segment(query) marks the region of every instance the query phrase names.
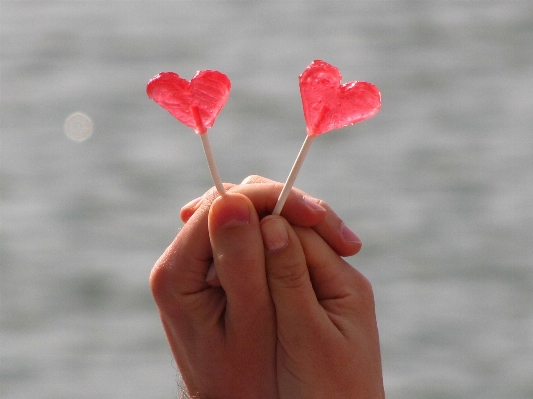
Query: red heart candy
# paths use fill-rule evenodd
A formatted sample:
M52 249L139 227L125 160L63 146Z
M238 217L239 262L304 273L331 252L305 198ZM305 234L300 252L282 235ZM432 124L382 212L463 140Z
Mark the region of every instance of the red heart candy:
M375 115L381 107L381 96L377 87L367 82L351 82L341 85L342 76L339 69L321 60L314 60L299 77L300 89L308 136L314 136L359 122Z
M161 72L147 83L147 92L148 96L184 124L192 128L199 134L203 134L213 125L216 118L228 99L231 86L231 83L227 76L217 71L206 70L197 72L190 82L182 78L174 72Z

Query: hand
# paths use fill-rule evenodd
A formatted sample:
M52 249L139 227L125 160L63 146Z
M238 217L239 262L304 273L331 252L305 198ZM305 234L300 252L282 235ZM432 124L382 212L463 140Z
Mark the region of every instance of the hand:
M343 260L310 228L293 227L280 216L267 216L261 222L261 230L265 245L266 269L269 288L275 307L277 329L276 370L280 398L295 399L329 398L374 399L384 398L380 351L372 288L367 279Z
M265 215L271 212L281 189L281 184L267 183L239 186L227 185L228 195L218 198L215 190L209 190L186 217L186 225L155 265L150 278L151 286L171 348L188 390L193 394L198 392L208 398L277 398L277 385L275 371L275 355L276 337L274 308L266 279L264 249L260 231L258 214ZM319 226L326 242L338 241L342 221L330 210L325 209L311 199L305 200L301 193L294 191L288 198L283 214L293 224L303 226ZM336 243L339 250L347 254L357 252L360 247L360 240ZM215 266L221 287L205 282L211 263ZM243 223L244 213L249 212L248 222ZM182 216L189 209L190 205L182 209ZM241 190L246 196L234 194Z
M182 217L187 224L154 267L151 276L151 287L158 306L168 339L186 385L192 394L198 393L207 398L276 398L279 390L292 384L281 384L280 376L289 369L283 368L276 374L276 346L280 346L277 340L281 330L276 325L277 312L279 305L268 287L272 279L265 269L265 265L270 265L268 251L266 259L259 227L258 214L262 216L271 213L282 185L264 179L261 183L237 186L227 186L229 194L221 198L212 190L194 204L189 204L182 209ZM301 192L293 189L282 214L291 224L307 227L313 226L314 231L306 229L326 247L336 248L336 253L354 254L361 248L360 239L353 240L354 234L347 234L342 222L324 202L312 199L305 200ZM220 278L220 288L206 282L207 270L213 262ZM332 259L341 260L335 252L329 249ZM231 192L243 191L249 199ZM327 386L333 381L330 377L323 379ZM304 239L300 251L310 244ZM244 222L246 214L246 207L249 213L248 222ZM323 206L310 205L308 201L312 201Z
M312 197L297 188L293 188L281 213L291 224L304 227L312 227L339 256L351 256L357 254L362 247L362 243L358 236L348 228L325 201ZM226 189L230 192L238 192L248 197L255 205L260 218L271 214L284 184L256 175L251 175L244 179L241 185L226 184ZM202 196L186 204L181 210L180 216L185 224L205 203L210 204L219 194L213 189ZM309 213L307 208L312 208L313 212Z
M151 288L158 307L168 340L189 393L204 398L278 398L275 371L275 318L273 305L266 280L264 250L257 213L251 201L242 194L228 194L209 203L205 203L188 222L155 265L150 277ZM213 261L222 287L211 287L206 281L206 274Z

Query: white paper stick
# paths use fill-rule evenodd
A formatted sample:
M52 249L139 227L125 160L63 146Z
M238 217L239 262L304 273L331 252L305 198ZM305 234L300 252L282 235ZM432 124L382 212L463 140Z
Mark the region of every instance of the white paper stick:
M287 199L291 189L302 166L306 156L310 148L313 141L316 136L311 136L307 135L305 140L296 159L294 164L286 181L278 198L278 200L272 213L274 215L279 215Z
M226 194L226 192L218 172L214 157L209 140L208 136L206 132L200 135L207 160L209 169L211 173L213 180L219 194L222 195Z

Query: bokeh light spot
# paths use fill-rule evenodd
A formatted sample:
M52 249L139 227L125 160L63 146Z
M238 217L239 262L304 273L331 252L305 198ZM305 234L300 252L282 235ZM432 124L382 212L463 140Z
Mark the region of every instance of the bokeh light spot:
M74 141L79 142L85 141L87 139L92 135L93 129L93 123L91 119L85 113L77 112L70 115L66 120L64 126L66 136Z

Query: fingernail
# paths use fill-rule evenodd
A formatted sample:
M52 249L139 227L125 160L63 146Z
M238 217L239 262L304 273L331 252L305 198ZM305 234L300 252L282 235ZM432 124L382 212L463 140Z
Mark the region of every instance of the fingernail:
M182 208L192 208L196 206L203 198L205 196L201 196L195 199L194 199L183 206Z
M240 226L249 223L250 219L250 210L248 204L244 200L240 199L236 199L232 197L227 197L225 200L227 201L231 201L231 204L227 204L223 208L219 208L216 223L220 228L222 226L227 227ZM224 200L222 196L219 200Z
M216 270L215 267L214 262L211 263L206 276L206 280L212 279L216 274Z
M315 201L318 201L314 199L307 196L303 196L304 203L312 210L315 212L324 212L326 211L325 208L324 208Z
M279 218L273 218L261 224L261 229L265 245L268 251L273 252L277 251L287 246L289 241L288 237L288 233L285 224L283 220Z
M240 184L242 185L247 184L252 180L252 176L247 176Z
M360 238L349 228L343 223L342 224L340 230L342 236L346 242L355 243L360 243L362 242Z
M214 263L212 262L208 270L206 277L206 281L209 285L214 286L221 286Z

